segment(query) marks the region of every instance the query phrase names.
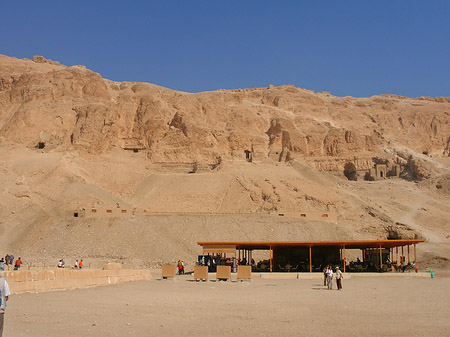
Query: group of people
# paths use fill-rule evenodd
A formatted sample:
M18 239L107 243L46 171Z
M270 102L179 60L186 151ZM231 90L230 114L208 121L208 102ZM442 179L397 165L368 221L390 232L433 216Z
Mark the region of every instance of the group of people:
M401 266L401 270L403 273L406 272L410 272L412 270L416 272L417 273L418 271L416 267L415 262L411 263L409 263L405 265L403 265Z
M82 269L83 267L83 261L81 258L80 261L76 260L74 264L74 268L77 269Z
M178 274L180 275L185 273L184 268L184 260L178 260L177 266L178 270Z
M20 257L16 260L14 262L14 255L12 254L7 254L3 259L3 256L0 260L0 271L4 271L5 269L5 265L7 266L9 265L14 266L14 270L18 270L21 266L23 262L22 261Z
M335 277L337 286L337 290L341 290L342 288L342 284L343 274L338 266L337 268L336 266L335 272L333 272L333 268L330 264L323 269L324 277L324 286L327 286L328 290L332 290L332 280L335 273Z
M74 265L74 269L82 269L83 267L83 260L81 259L80 261L78 260L75 261ZM64 259L60 259L58 262L58 268L65 268L65 264Z

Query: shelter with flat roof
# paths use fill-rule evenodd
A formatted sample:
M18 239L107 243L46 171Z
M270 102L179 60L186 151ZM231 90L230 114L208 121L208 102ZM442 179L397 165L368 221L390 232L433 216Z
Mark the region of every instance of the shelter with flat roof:
M268 266L260 265L269 271L310 271L321 271L327 264L339 265L343 270L356 271L387 271L387 268L393 268L397 266L403 266L407 263L417 265L416 245L426 240L420 239L411 239L407 240L366 240L344 241L296 241L274 242L197 242L203 249L203 255L215 255L223 257L229 254L239 262L245 261L245 264L250 264L252 260L252 254L254 250L265 250L269 252ZM353 262L349 264L345 257L348 249L361 251L361 259L357 264ZM412 261L410 249L411 245L413 249L414 259Z

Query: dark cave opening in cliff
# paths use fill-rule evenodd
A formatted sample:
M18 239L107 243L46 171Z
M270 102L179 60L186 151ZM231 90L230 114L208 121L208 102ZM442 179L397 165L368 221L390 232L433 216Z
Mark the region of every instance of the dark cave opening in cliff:
M344 174L347 178L348 180L355 181L357 180L357 172L356 168L354 164L350 162L349 162L345 164L344 169Z

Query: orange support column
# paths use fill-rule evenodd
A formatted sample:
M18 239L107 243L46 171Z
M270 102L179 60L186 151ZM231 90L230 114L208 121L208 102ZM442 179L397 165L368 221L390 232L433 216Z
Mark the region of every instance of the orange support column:
M416 244L414 244L414 263L417 270L417 266L416 253Z
M343 247L343 270L344 274L346 270L346 266L345 251L345 244Z
M270 265L270 272L272 272L272 248L270 245L270 259L269 257Z
M409 247L410 249L409 243L407 247L408 259L408 265L410 262L410 251Z
M309 246L309 258L310 272L312 272L312 248L313 247Z
M379 257L380 263L380 267L381 269L383 265L382 256L382 248L380 244L379 249Z

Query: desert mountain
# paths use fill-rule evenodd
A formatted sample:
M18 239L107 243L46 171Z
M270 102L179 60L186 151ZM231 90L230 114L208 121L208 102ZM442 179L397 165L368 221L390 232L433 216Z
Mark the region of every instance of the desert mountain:
M35 263L80 257L98 264L105 260L118 260L133 264L150 265L182 258L193 261L199 252L196 241L364 239L379 239L389 237L421 237L428 241L418 246L420 259L430 266L437 264L444 269L450 257L450 156L450 97L425 97L411 98L392 95L380 95L367 98L337 97L325 92L318 93L288 85L276 87L185 93L146 83L110 81L82 66L66 66L39 56L28 59L18 59L0 55L0 216L0 248Z

